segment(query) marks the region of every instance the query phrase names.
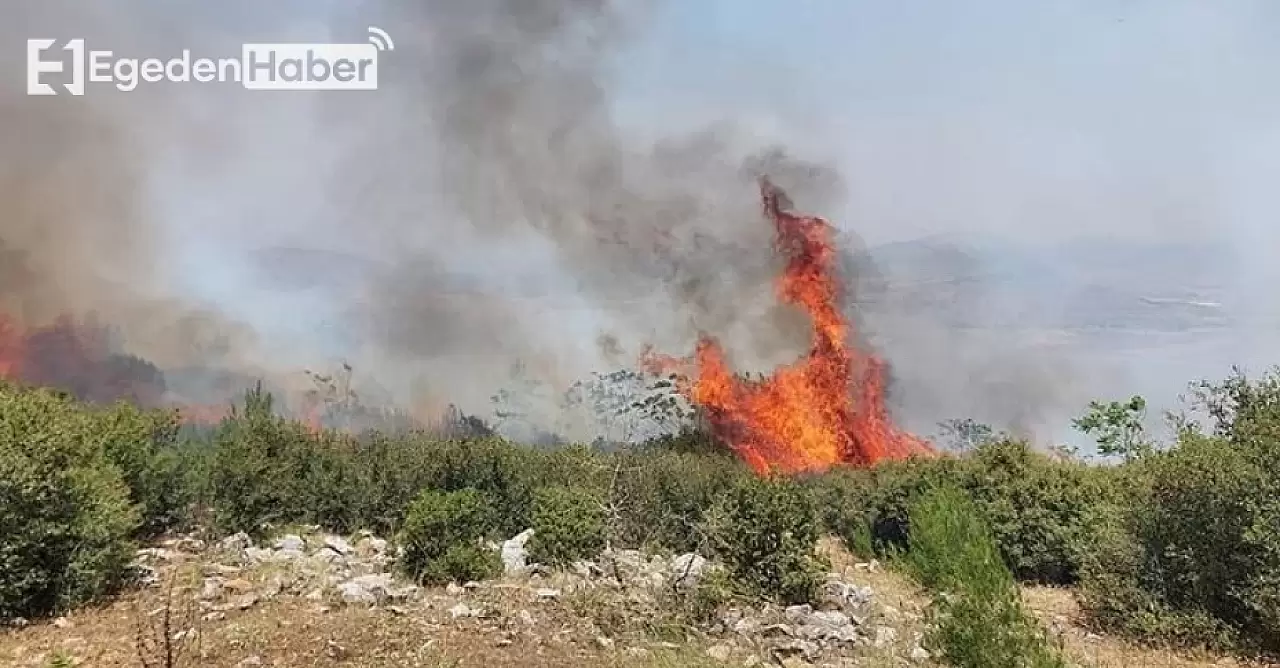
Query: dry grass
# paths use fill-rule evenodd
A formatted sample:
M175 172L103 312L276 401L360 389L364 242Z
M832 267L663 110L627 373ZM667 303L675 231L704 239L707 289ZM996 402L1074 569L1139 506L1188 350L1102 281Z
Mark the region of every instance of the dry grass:
M1029 608L1063 645L1071 662L1075 665L1091 668L1164 668L1249 667L1267 665L1218 654L1178 652L1139 646L1118 638L1093 634L1082 626L1080 609L1070 590L1058 587L1028 587L1023 590L1023 598Z
M527 591L504 593L484 597L486 607L497 612L493 619L453 619L448 611L454 601L442 599L426 605L391 609L333 606L288 597L261 603L247 610L228 612L226 618L203 621L200 625L199 653L176 666L234 667L256 657L262 666L355 666L375 668L491 668L498 666L636 668L714 665L700 645L666 645L655 642L647 647L601 646L595 633L558 604L539 604L529 601ZM134 593L113 604L81 610L67 617L66 624L41 623L24 629L0 632L0 665L43 667L59 653L74 657L77 666L140 668L135 631L139 604L155 595ZM521 621L519 610L539 606L533 627Z

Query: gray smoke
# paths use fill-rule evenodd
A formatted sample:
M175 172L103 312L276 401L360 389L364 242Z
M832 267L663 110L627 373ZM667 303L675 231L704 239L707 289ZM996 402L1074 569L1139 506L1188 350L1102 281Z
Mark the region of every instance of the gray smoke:
M18 55L27 36L78 37L128 55L235 55L241 42L363 41L366 24L388 29L397 48L383 55L377 93L251 93L229 86L159 85L125 94L96 86L85 97L29 98L22 94L21 58L7 58L0 109L3 155L0 290L6 308L36 322L63 312L95 311L122 328L127 348L169 367L208 366L289 378L303 367L350 361L369 388L430 414L451 402L479 413L517 365L551 387L563 388L593 371L631 365L645 343L672 354L686 354L702 330L722 339L738 367L763 371L803 355L809 334L804 317L777 304L773 283L780 268L757 200L756 177L769 174L803 211L826 216L845 231L850 306L866 338L887 353L895 374L895 401L914 425L964 415L1029 432L1081 400L1083 383L1068 354L1010 338L970 335L946 315L952 309L1004 312L980 280L934 304L929 286L904 292L865 255L856 231L896 224L880 219L843 219L858 191L833 157L761 132L733 107L717 108L711 125L656 121L657 132L628 130L615 116L617 57L647 26L657 2L617 3L595 0L370 1L337 7L298 0L276 3L127 0L102 10L69 1L24 3L6 9L0 44ZM557 421L554 404L533 407L549 425Z

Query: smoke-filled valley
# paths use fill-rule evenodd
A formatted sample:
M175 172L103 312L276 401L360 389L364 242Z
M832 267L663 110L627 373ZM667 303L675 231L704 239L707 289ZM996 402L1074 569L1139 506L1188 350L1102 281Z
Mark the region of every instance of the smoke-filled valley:
M664 90L628 74L655 40L670 39L672 9L659 3L552 0L404 3L387 0L331 8L313 4L165 3L130 0L107 11L67 2L21 3L0 30L0 40L15 47L32 34L77 35L123 55L230 54L247 41L363 41L365 25L380 25L395 37L395 50L383 54L381 89L366 93L255 93L229 85L154 84L126 93L93 85L84 97L27 97L16 59L4 73L0 113L4 169L0 174L0 372L100 401L124 398L212 415L260 378L300 416L355 395L363 405L431 422L451 406L498 423L497 411L521 415L505 427L516 437L613 438L608 426L565 407L564 395L593 374L638 370L642 350L689 351L704 333L716 337L737 369L765 373L801 358L809 347L810 321L774 290L784 264L757 202L757 179L768 175L799 208L835 224L843 306L862 347L887 360L888 407L900 422L925 435L944 419L967 417L1053 441L1090 398L1144 392L1189 377L1141 370L1119 356L1116 336L1131 336L1148 352L1158 336L1218 341L1258 328L1241 322L1242 274L1234 246L1212 247L1182 233L1215 204L1169 194L1190 172L1146 174L1141 163L1106 178L1099 193L1127 179L1155 181L1113 196L1116 214L1097 216L1106 200L1066 176L1032 175L1023 183L1029 193L990 207L949 190L970 181L984 187L944 128L965 113L927 115L899 131L846 95L825 98L799 78L784 85L777 70L761 66L753 95L729 85L718 103L710 81L696 114L636 96ZM1160 215L1185 221L1170 243L1097 241L1115 223L1081 223L1083 243L1051 235L1065 217L1060 199L1043 196L1056 184L1074 194L1079 218L1132 218L1137 236L1161 230ZM1209 355L1191 375L1214 375L1261 352L1255 336L1242 349ZM850 112L877 121L837 142L823 139ZM927 164L955 181L942 189L907 176ZM939 168L928 157L930 136L938 138ZM982 228L981 217L1026 221ZM992 181L1010 175L1003 163L992 167Z

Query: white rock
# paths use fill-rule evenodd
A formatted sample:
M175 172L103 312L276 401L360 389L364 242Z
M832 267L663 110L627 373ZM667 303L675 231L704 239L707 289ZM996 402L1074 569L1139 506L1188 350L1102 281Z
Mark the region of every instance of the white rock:
M205 580L203 584L202 589L199 595L200 600L213 600L219 598L223 591L223 579L214 577Z
M346 540L340 536L325 536L324 541L324 546L339 554L344 556L353 553L353 548Z
M527 529L512 538L504 542L501 547L501 556L504 566L504 570L507 575L514 575L522 573L527 567L527 551L526 546L534 533L534 529Z
M677 588L687 588L696 585L706 571L708 562L706 559L694 553L686 553L673 558L670 564L671 575Z
M218 546L220 549L228 551L242 551L253 546L253 542L249 535L243 532L237 533L226 537L219 541Z
M300 536L293 534L287 534L276 541L274 547L278 550L294 552L301 552L306 548L305 543Z
M910 654L910 659L917 661L928 661L931 657L931 653L919 646L912 647Z
M732 654L732 648L725 644L718 644L707 649L706 652L707 656L718 662L727 662Z
M880 626L875 629L875 633L873 641L873 645L877 648L883 648L889 646L897 640L897 630L891 627Z
M475 611L465 604L463 603L459 603L449 609L450 616L454 619L470 617L475 615Z
M358 542L356 548L357 553L361 556L368 557L378 555L383 555L387 549L387 541L382 539L371 536L364 536Z
M559 589L547 588L540 588L535 591L535 594L538 600L543 601L550 601L558 599L561 595L561 591Z

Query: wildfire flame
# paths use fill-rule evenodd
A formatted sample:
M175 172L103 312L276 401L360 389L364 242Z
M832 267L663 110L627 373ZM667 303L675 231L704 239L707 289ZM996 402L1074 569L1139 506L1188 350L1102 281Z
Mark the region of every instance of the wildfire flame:
M833 228L822 218L791 213L785 194L767 180L760 181L764 212L776 228L775 249L788 261L777 284L778 298L805 311L813 323L811 350L800 361L775 370L770 377L755 382L735 375L718 341L703 333L691 359L680 359L645 351L641 366L650 373L675 374L679 391L704 411L715 436L725 442L758 473L822 471L841 462L864 467L882 459L898 459L933 452L927 442L896 427L889 416L884 397L884 364L879 358L858 350L852 343L852 327L839 308L841 292L837 274Z
M126 400L142 405L155 405L165 390L163 375L155 366L137 357L110 353L107 341L107 330L92 320L81 322L65 315L47 325L31 328L21 327L18 322L0 313L0 379L62 389L83 400L104 403Z

